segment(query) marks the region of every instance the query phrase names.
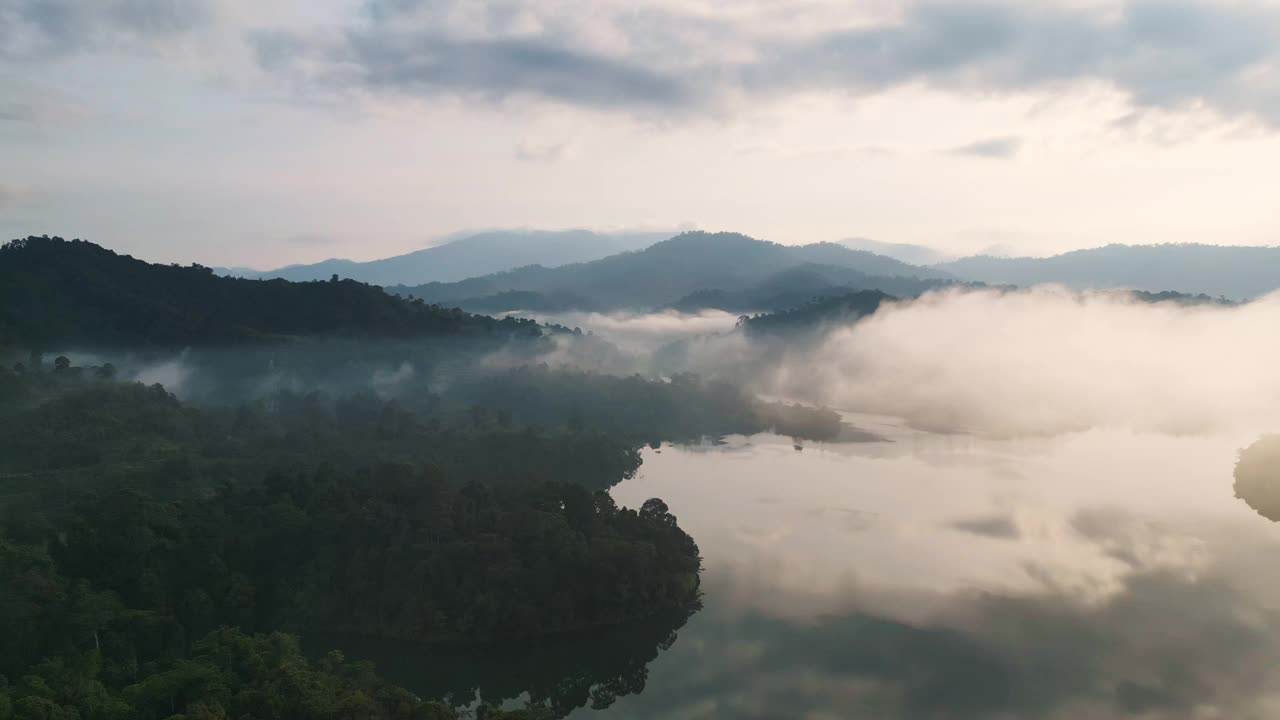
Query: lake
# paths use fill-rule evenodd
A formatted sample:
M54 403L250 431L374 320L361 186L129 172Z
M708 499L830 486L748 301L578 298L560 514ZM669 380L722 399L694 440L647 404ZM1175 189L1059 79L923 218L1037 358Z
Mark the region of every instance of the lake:
M619 504L635 507L650 497L662 497L699 544L705 562L703 607L691 616L574 638L534 650L424 659L406 647L394 652L382 646L350 654L375 658L385 676L423 693L544 700L572 718L1272 718L1280 714L1280 530L1233 496L1232 473L1238 450L1254 440L1256 433L1180 437L1105 429L1045 439L1000 440L920 432L883 417L851 416L853 422L886 438L882 442L797 447L790 438L765 435L727 438L724 443L646 450L641 473L612 490Z

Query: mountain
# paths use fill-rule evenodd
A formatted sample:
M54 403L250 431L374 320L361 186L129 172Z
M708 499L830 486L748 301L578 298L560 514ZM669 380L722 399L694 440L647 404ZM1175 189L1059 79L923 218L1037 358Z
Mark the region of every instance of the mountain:
M488 335L508 333L539 334L538 325L526 320L497 320L388 295L378 287L353 281L291 283L283 280L257 280L221 277L205 266L152 265L84 241L45 237L15 240L0 247L0 346L35 347L39 349L95 346L166 347L260 342L303 336L384 337L414 337L424 335Z
M734 294L772 284L775 293L799 287L807 300L814 288L836 287L880 290L910 294L951 279L945 272L910 265L894 259L829 243L791 247L732 233L689 232L638 251L623 253L591 262L553 268L531 266L452 283L436 283L388 288L391 292L464 307L483 306L492 312L499 295L515 292L522 302L541 296L554 297L559 305L567 298L578 298L583 309L608 310L627 308L646 309L671 305L695 292L716 290Z
M269 271L257 271L238 269L220 269L220 273L253 278L279 278L294 281L326 280L335 275L377 285L416 284L431 282L451 282L534 264L551 267L594 260L625 251L641 249L669 237L670 232L600 233L584 230L561 231L492 231L469 235L432 247L402 255L368 262L332 259L313 264L293 265Z
M987 256L970 257L934 266L963 279L998 284L1028 285L1058 283L1077 288L1122 288L1155 292L1170 290L1194 294L1219 295L1238 300L1257 297L1280 287L1280 247L1245 247L1192 244L1132 245L1114 244L1103 247L1069 252L1045 258L999 258Z
M949 259L947 255L930 247L912 244L883 242L864 238L850 238L839 241L839 244L851 249L871 252L914 265L934 265L945 262Z

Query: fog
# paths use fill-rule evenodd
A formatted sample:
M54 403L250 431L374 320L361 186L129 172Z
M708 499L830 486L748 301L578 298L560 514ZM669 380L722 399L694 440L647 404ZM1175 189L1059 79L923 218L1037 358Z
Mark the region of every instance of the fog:
M1280 325L1280 293L1238 307L1144 302L1116 292L1077 292L1054 286L1023 290L947 290L889 304L865 318L766 334L737 327L737 316L721 311L608 314L574 313L540 317L541 321L581 328L581 333L550 333L536 343L467 344L382 342L326 345L303 353L338 354L343 360L302 359L274 351L227 351L152 358L113 358L126 378L159 383L186 398L259 396L282 389L346 392L372 390L384 398L447 389L457 377L539 363L611 374L665 377L687 372L730 381L762 395L854 412L895 416L920 429L1008 437L1057 434L1105 427L1178 434L1249 428L1261 432L1280 426L1280 375L1274 371L1280 339L1263 329ZM228 379L248 380L241 368L258 379L228 395ZM210 369L228 364L236 371L220 370L220 382L209 381Z
M661 371L686 370L741 380L758 392L860 412L899 416L918 428L999 436L1042 435L1109 427L1182 434L1241 427L1266 427L1280 423L1280 374L1274 372L1280 338L1265 330L1280 323L1280 296L1273 295L1242 306L1185 306L1170 302L1148 303L1114 292L1080 293L1053 286L1019 291L942 291L887 305L861 321L814 330L802 336L758 337L738 332L696 338L655 351L651 365Z
M552 314L515 314L545 322L588 330L623 350L642 353L663 344L686 338L731 331L738 320L738 315L719 310L706 310L696 313L686 313L670 310L650 313L630 312L613 313L575 312Z
M1239 307L1186 306L1144 303L1110 293L1078 294L1053 287L1017 292L944 292L886 308L851 327L832 331L812 353L781 365L770 381L777 391L866 411L902 416L920 427L967 430L993 434L1054 433L1109 425L1182 434L1280 421L1280 374L1274 372L1280 338L1265 330L1280 323L1280 295Z

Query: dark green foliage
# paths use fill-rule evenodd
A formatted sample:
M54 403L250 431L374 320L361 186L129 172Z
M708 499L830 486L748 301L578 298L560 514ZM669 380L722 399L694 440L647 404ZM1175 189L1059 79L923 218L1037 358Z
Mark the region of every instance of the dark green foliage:
M730 383L706 380L691 374L677 374L668 381L651 381L639 376L621 377L527 365L510 371L459 382L449 391L453 398L510 414L521 422L542 426L590 428L640 444L654 440L697 441L705 437L773 432L816 440L833 440L845 429L838 414L831 410L766 402Z
M350 649L350 653L373 659L385 677L425 697L440 698L453 704L467 704L478 698L483 702L501 705L526 698L531 706L548 710L553 717L563 717L579 707L607 708L621 697L645 691L650 663L676 642L678 632L698 606L619 626L562 636L548 641L500 648L446 648L427 653L418 645L399 641L340 638L329 640L325 647L335 645Z
M748 334L758 336L801 333L824 329L834 324L851 323L877 311L881 304L893 301L894 297L878 291L863 291L832 297L820 298L806 304L784 311L741 318L739 325Z
M696 599L699 563L696 545L662 509L619 510L607 495L564 483L501 493L476 483L458 486L433 472L384 465L366 473L274 476L261 486L225 489L207 501L161 502L133 492L116 492L81 506L53 551L63 571L119 596L125 604L171 619L174 637L196 637L223 623L254 629L320 629L433 642L497 643L616 623L686 606Z
M540 335L536 322L514 319L498 320L388 295L377 287L352 281L295 283L218 277L208 267L153 265L83 241L31 236L0 247L0 346L47 347L87 346L112 347L170 347L274 341L297 336L342 335L363 337Z
M116 383L96 372L55 365L53 372L13 375L5 386L25 402L1 417L0 550L0 676L11 679L0 692L2 718L453 718L453 710L421 701L376 679L367 669L330 660L310 666L285 636L250 638L223 625L257 633L316 628L456 645L496 644L615 625L658 614L688 612L698 590L699 549L659 502L636 511L617 508L609 496L565 479L603 488L634 471L640 460L633 446L594 431L541 431L481 417L445 426L370 396L333 400L319 394L281 395L249 408L199 409L186 406L160 387ZM635 667L588 687L599 696L636 691ZM485 706L476 713L490 718L562 716L547 701L508 715Z
M1150 292L1142 291L1130 291L1133 297L1144 302L1154 303L1169 302L1185 306L1199 306L1204 305L1228 307L1240 304L1220 296L1215 298L1202 293L1196 295L1171 291Z
M80 380L47 384L48 373L0 378L0 392L27 399L22 408L0 414L0 497L39 488L46 496L72 498L89 489L126 486L164 497L191 497L231 481L264 476L269 470L312 470L324 463L349 471L382 462L437 466L452 476L496 486L531 486L553 481L577 483L595 489L604 489L635 472L641 462L635 443L620 435L605 435L599 428L540 428L512 422L500 412L462 406L436 415L412 412L399 404L365 394L336 399L321 393L278 393L255 403L234 407L198 407L186 405L160 387L100 380L92 373L80 373Z

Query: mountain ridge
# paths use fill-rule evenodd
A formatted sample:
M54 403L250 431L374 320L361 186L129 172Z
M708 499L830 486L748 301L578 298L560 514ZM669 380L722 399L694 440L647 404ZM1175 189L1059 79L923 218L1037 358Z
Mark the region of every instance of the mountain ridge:
M642 248L669 237L669 231L604 233L581 229L557 231L494 230L462 235L437 245L390 257L367 261L332 258L314 263L292 264L271 270L259 271L240 268L214 268L217 273L257 279L282 279L294 281L325 280L334 275L380 286L434 282L451 282L534 264L556 266L599 259L616 253Z
M943 271L915 266L872 253L847 248L833 242L792 247L735 233L687 232L640 250L616 254L594 261L551 268L536 264L453 283L429 283L413 286L392 286L389 291L434 302L466 305L467 301L486 300L508 292L554 294L562 298L577 297L595 306L588 309L655 308L669 305L695 292L709 290L736 292L749 289L784 271L805 268L828 276L821 286L839 285L859 289L887 289L878 286L892 284L899 294L917 293L952 279Z
M1056 283L1079 289L1126 289L1156 292L1170 290L1193 294L1201 293L1238 300L1254 298L1280 288L1280 247L1215 245L1199 243L1171 243L1148 245L1114 243L1102 247L1075 250L1043 258L1027 257L1004 258L987 255L972 256L932 266L966 280L998 284L1030 285Z

